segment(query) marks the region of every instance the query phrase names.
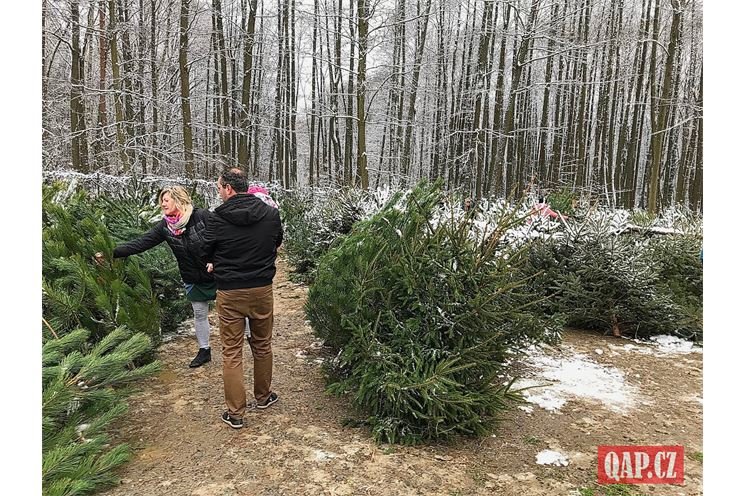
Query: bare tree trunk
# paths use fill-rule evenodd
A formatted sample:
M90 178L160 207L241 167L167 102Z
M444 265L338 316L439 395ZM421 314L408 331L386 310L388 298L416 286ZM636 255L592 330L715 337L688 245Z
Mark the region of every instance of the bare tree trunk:
M532 103L529 92L532 85L532 64L528 63L524 72L524 89L515 95L516 105L516 111L515 118L516 124L514 156L515 170L514 174L516 179L515 185L516 191L525 191L525 188L532 187L535 182L535 173L531 170L529 175L526 163L531 150L532 149L529 142L529 128L530 124ZM532 35L528 47L528 54L532 54L534 42Z
M691 182L690 205L693 210L703 211L703 116L698 116L696 124L696 148L694 172ZM703 66L702 64L699 79L699 87L697 101L697 106L700 113L703 109Z
M225 157L221 154L225 148L223 129L224 131L220 84L220 65L219 46L217 40L216 18L214 10L212 10L211 20L212 24L212 29L210 33L210 51L207 58L207 65L206 80L207 88L205 92L207 98L205 101L205 155L210 158L215 162L225 163ZM212 74L213 79L212 84L212 94L210 91L210 59L212 59L212 65L213 69ZM210 106L211 103L212 115L211 121L215 124L211 126L207 125L210 121L207 110Z
M617 0L612 0L610 6L610 13L605 23L606 27L603 37L597 40L610 40L602 50L601 60L597 70L600 75L598 84L594 85L597 90L597 94L593 96L592 101L597 101L597 110L594 116L595 130L593 140L591 129L588 133L588 147L591 151L587 161L588 171L588 184L595 185L595 174L597 174L597 184L602 187L608 199L608 191L612 186L612 179L609 175L607 159L607 118L612 101L612 93L611 87L613 65L612 60L614 42L617 38L615 32L615 17ZM592 119L593 113L589 111L589 115Z
M589 183L589 178L586 148L586 131L588 112L588 89L589 85L588 76L588 59L589 49L586 47L589 39L589 27L591 4L590 0L586 0L583 7L581 37L585 46L580 51L580 81L581 87L579 104L577 109L578 113L578 119L574 141L577 148L577 172L574 184L575 188L583 188Z
M546 61L541 117L538 134L538 164L541 169L540 177L551 184L551 175L547 152L549 148L549 139L550 133L548 128L549 120L549 103L551 99L551 82L553 79L553 66L554 58L551 54L555 48L555 41L557 29L559 4L555 3L552 7L551 12L551 25L549 35L549 40L547 50L549 54Z
M357 146L357 171L355 184L364 189L369 188L369 180L367 166L366 133L365 98L367 89L366 80L366 68L368 26L368 11L367 0L358 0L358 25L359 55L357 78Z
M98 9L99 23L98 27L99 31L98 36L99 72L98 89L99 93L96 122L98 127L96 128L93 147L97 160L96 168L100 168L104 166L105 162L103 158L103 153L105 149L107 120L106 89L106 71L108 51L108 41L106 38L106 7L105 0L100 0Z
M282 69L284 82L282 90L282 104L281 129L283 144L283 183L287 189L292 186L290 178L291 162L290 158L291 152L290 135L290 116L291 96L290 85L292 84L290 78L290 72L291 59L289 35L289 4L290 0L284 0L283 4L282 19L282 35L284 56Z
M402 161L402 174L404 178L408 178L409 172L409 166L411 159L411 146L414 120L416 115L416 102L422 61L427 32L431 6L431 0L427 0L421 22L422 26L417 31L417 46L414 63L412 76L412 80L410 84L408 108L406 120L406 132L405 134Z
M342 0L338 0L338 5L334 22L334 45L333 64L332 61L328 36L328 25L326 30L327 34L327 44L329 47L329 65L331 101L331 115L329 119L329 138L330 142L329 147L333 155L333 168L330 168L330 172L335 181L339 181L343 174L341 170L342 164L342 156L338 125L339 103L339 98L340 88L343 88L341 66L341 40L342 10L343 9Z
M97 163L99 159L95 152L95 148L90 147L88 139L92 134L95 140L95 126L88 127L88 117L85 102L85 88L93 88L93 80L88 81L92 72L89 68L93 68L93 38L95 15L94 3L90 3L88 7L88 11L85 34L81 53L80 68L81 80L83 91L83 108L82 122L85 130L84 134L85 138L81 141L82 148L81 153L85 155L89 171L91 162Z
M353 173L352 170L353 136L353 111L353 97L355 93L354 85L355 61L355 43L351 43L349 48L350 52L349 57L349 68L346 93L347 97L345 112L345 132L344 155L344 166L343 183L351 186ZM349 22L350 39L355 39L355 31L354 14L355 0L350 0L348 23Z
M464 161L465 156L466 136L470 135L471 129L469 119L472 115L472 108L473 100L470 96L471 76L471 65L474 49L476 18L475 12L471 18L469 9L466 14L464 33L464 40L468 38L468 42L464 44L461 60L461 76L459 80L457 91L451 100L451 115L454 116L451 132L450 154L449 158L453 163L453 174L455 186L461 186L464 181L464 174L470 183L470 170L465 175L461 167L465 168L470 165ZM467 26L469 17L471 19L470 30ZM473 11L476 4L474 0Z
M139 13L137 31L137 72L134 84L134 91L137 96L137 129L136 133L138 146L138 154L141 162L142 172L147 175L148 154L145 149L146 135L147 137L146 126L144 83L145 59L145 49L146 43L144 13L144 0L138 0Z
M385 162L390 181L390 176L394 168L394 162L397 158L400 145L398 141L400 127L401 123L397 116L401 97L401 81L403 74L401 59L403 55L403 40L405 0L397 0L396 7L395 22L393 28L393 41L391 67L391 77L392 81L389 88L386 107L386 113L387 121L384 126L382 135L376 188L379 183Z
M682 75L682 50L677 49L674 65L677 69L669 100L670 106L668 113L669 130L665 139L666 145L663 149L663 159L661 176L664 180L664 191L661 201L663 205L671 205L680 199L676 196L678 171L682 166L683 161L681 156L686 150L681 150L682 144L682 136L684 128L675 123L679 121L680 100ZM679 29L677 43L680 48L683 31Z
M263 19L264 5L262 1L261 9L259 17L260 21L259 29L258 58L258 62L252 78L252 84L255 88L252 93L257 96L252 98L252 116L259 116L259 104L263 86L263 63L264 59L263 24ZM253 146L253 152L250 153L253 163L253 174L256 175L259 173L259 166L261 146L259 138L259 125L253 125L253 136L250 144ZM254 85L253 80L257 81ZM251 150L251 146L249 146L249 151Z
M278 0L277 5L278 10L277 21L278 45L279 49L277 65L276 81L275 104L274 134L275 138L272 143L272 150L269 169L269 180L271 181L274 177L273 171L276 172L285 188L283 170L284 166L283 162L284 156L284 136L281 129L281 125L283 121L283 92L284 82L283 77L284 59L285 55L284 50L283 27L282 22L282 7L281 0ZM276 166L274 165L276 156Z
M638 176L640 167L641 133L644 108L646 100L644 70L647 66L647 43L641 43L641 56L639 64L635 66L638 74L636 81L634 97L632 101L634 110L633 114L629 148L626 158L623 186L626 196L625 205L629 208L635 208L637 197L636 193ZM649 37L652 15L651 10L653 0L648 0L646 12L643 21L643 28L640 24L639 37L643 39Z
M621 146L621 135L625 132L623 128L624 121L625 93L621 81L621 67L619 34L623 31L624 7L623 0L618 0L618 11L614 25L614 38L612 43L613 67L612 73L613 88L611 99L611 107L604 122L608 144L607 149L607 166L606 187L611 189L612 207L616 206L619 199L618 191L619 187L617 169L621 168L618 159L617 147ZM618 135L618 142L615 141Z
M657 106L657 117L653 120L652 133L652 160L649 175L649 192L647 210L651 213L656 214L659 207L658 198L660 183L660 169L662 158L662 145L668 126L668 113L670 105L669 101L672 88L673 67L678 47L678 42L684 5L681 0L670 0L673 10L673 14L664 73L662 91Z
M252 82L253 54L255 35L255 27L257 4L257 0L250 0L248 4L249 8L248 20L245 29L243 52L243 77L241 93L241 107L239 123L240 133L238 152L238 162L240 167L247 169L249 157L249 113Z
M42 66L41 70L42 84L42 102L46 102L48 93L48 80L46 76L47 61L46 50L46 22L48 9L47 4L47 0L42 0L42 23L41 27L42 31L41 45Z
M121 164L125 172L130 171L130 165L129 156L126 150L126 132L124 120L123 104L122 100L123 96L122 82L118 57L118 48L116 36L117 28L117 21L118 17L116 12L114 0L109 0L109 21L110 31L109 38L112 66L112 75L114 91L114 99L116 127L117 140Z
M447 110L447 91L445 41L444 2L440 0L438 10L438 41L436 82L435 119L433 133L432 165L430 171L430 180L433 181L445 173L440 164L443 154L443 145L442 128L445 122L445 114Z
M504 167L501 142L504 140L500 137L503 131L502 122L503 124L504 84L505 79L504 74L506 64L507 34L507 30L510 20L511 6L508 4L504 6L503 21L503 34L500 45L500 51L495 88L495 98L492 127L492 139L491 148L492 152L489 165L487 184L493 184L497 195L505 193L505 180Z
M228 81L225 37L223 27L223 17L222 8L220 0L213 0L212 4L215 20L215 31L219 64L219 78L220 84L216 89L218 92L218 99L221 118L221 125L219 131L220 136L221 154L225 161L229 163L231 156L231 136L229 127L230 117L230 97L228 91Z
M564 127L569 111L568 106L568 102L573 92L565 82L569 79L569 75L571 70L571 62L569 58L563 54L559 54L557 71L556 90L554 104L555 110L553 118L551 160L549 180L550 187L558 187L561 183L561 175L563 163L563 152L565 145L567 134ZM567 20L571 17L568 13L570 0L564 0L564 4L561 17L561 29L560 34L561 38L565 37L567 29Z
M398 0L396 29L398 36L396 43L398 50L394 76L394 82L392 86L395 112L395 121L393 129L395 130L395 137L392 135L389 163L389 168L393 171L395 163L395 170L400 174L402 170L402 152L405 132L404 115L406 76L405 66L406 66L407 45L406 34L406 12L407 0Z
M491 71L489 55L493 34L494 1L486 0L484 6L479 45L476 75L475 76L476 84L474 91L476 97L472 130L476 137L475 144L470 146L473 157L472 167L476 169L475 191L470 192L478 197L482 194L482 179L485 173L482 161L485 151L485 135L484 128L487 124L481 120L483 103L488 97L487 80L491 78Z
M185 168L185 173L188 178L194 178L193 140L192 135L192 122L190 102L190 94L189 71L187 60L189 16L189 6L190 0L181 0L179 42L179 70L180 78L182 121Z
M72 168L85 173L89 172L87 152L87 137L85 121L84 86L84 79L83 60L81 54L80 43L79 0L70 0L71 20L72 27L71 52L72 61L71 66L71 81L70 104L71 130L72 162Z
M614 183L618 189L618 198L619 206L633 208L633 205L629 206L628 202L629 194L628 190L630 182L629 176L633 177L633 171L630 166L628 159L629 149L631 145L629 133L629 127L631 123L632 113L631 108L638 106L632 104L632 100L635 88L633 74L628 79L627 88L621 91L620 101L617 106L621 108L621 116L619 120L620 128L618 135L618 141L615 160L615 176ZM637 70L640 55L643 44L637 44L637 48L634 51L634 57L631 66L632 70ZM640 23L640 30L643 23L643 17Z
M126 131L128 145L125 151L129 154L129 159L135 166L139 161L139 151L138 147L140 140L134 126L135 118L132 101L135 91L133 87L132 76L134 72L132 67L133 59L129 37L129 32L127 27L129 23L128 4L129 0L117 0L118 4L118 11L119 25L124 27L121 30L121 68L123 69L122 80L123 93L122 98L124 105L124 127Z
M296 8L295 0L291 0L290 16L289 27L290 25L289 50L290 54L289 65L290 72L289 77L290 82L289 87L289 139L290 143L289 156L291 183L293 187L297 184L298 179L297 162L297 136L296 129L297 107L297 99L296 54L296 47L295 43L296 31L295 33L296 20L295 16Z
M650 129L653 134L657 128L656 120L658 115L659 101L658 73L657 68L657 49L660 36L661 0L655 0L655 7L652 25L651 53L650 57L649 88L648 94L650 95ZM650 177L652 156L654 152L653 140L650 138L650 144L644 162L644 173L641 183L641 196L642 200L646 199L646 206L648 210L650 209L649 202L649 193Z
M686 126L688 132L684 133L684 137L683 141L684 151L679 164L677 178L675 197L677 202L681 203L688 202L689 207L691 204L691 197L693 182L691 178L695 173L695 163L697 139L696 133L698 126L700 104L699 96L696 91L697 84L695 71L691 70L688 76L688 80L686 85L684 101L686 106L691 108L685 113L695 120ZM689 63L695 67L700 63L694 50L695 45L692 41L691 46L690 61ZM691 29L691 39L693 40L697 34L695 29ZM690 185L686 191L686 184ZM695 6L692 1L692 7L695 8Z
M150 42L150 61L151 83L152 109L152 126L150 147L152 159L152 169L153 173L159 173L161 157L160 146L160 142L158 134L160 131L159 124L158 77L159 71L156 62L156 48L157 44L156 35L156 0L150 0L150 17L151 15L150 33L151 37Z
M314 186L314 169L318 170L318 164L316 160L316 131L317 109L316 89L317 85L317 47L318 25L318 0L314 0L313 4L314 8L312 42L312 58L311 81L311 101L310 124L310 134L309 139L310 143L308 181L309 186Z
M522 190L521 178L516 176L517 172L516 162L515 145L516 134L515 131L515 120L517 97L524 65L527 60L532 37L534 34L540 0L533 0L526 31L521 38L519 50L513 64L509 103L505 120L504 133L509 136L506 141L506 146L504 154L504 158L507 168L507 191L518 191Z

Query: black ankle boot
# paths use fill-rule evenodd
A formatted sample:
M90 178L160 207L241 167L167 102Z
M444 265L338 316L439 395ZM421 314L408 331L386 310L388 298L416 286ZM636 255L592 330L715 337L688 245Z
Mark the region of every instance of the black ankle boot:
M196 356L189 365L190 368L194 368L199 367L204 364L211 361L211 352L210 348L200 348Z

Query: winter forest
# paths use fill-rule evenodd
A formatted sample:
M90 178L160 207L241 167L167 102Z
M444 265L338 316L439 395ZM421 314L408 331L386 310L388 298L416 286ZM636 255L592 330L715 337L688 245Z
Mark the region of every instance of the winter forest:
M280 0L271 3L260 0L43 0L42 20L43 112L43 168L115 174L130 172L213 180L224 166L241 166L256 180L279 183L282 187L344 185L364 188L413 186L418 180L442 178L446 188L475 196L515 196L531 187L591 196L610 206L658 211L675 203L702 210L702 13L700 0L384 0Z
M83 495L367 494L640 496L702 493L703 476L703 0L42 0L42 262L41 266L42 488L44 496ZM250 384L255 373L250 317L244 342L242 313L237 330L250 405L240 420L224 412L225 308L218 273L255 263L204 254L202 230L223 221L221 212L244 200L260 205L282 230L263 262L261 285L270 288L269 358L273 399L262 404ZM609 487L599 483L599 446L680 447L686 470L679 480L651 488L646 481L617 477ZM215 269L216 293L203 302L191 296ZM225 187L226 168L245 170L248 180Z

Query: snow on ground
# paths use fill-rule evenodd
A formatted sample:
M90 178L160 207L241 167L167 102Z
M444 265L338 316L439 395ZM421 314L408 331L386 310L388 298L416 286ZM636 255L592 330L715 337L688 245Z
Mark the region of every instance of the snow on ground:
M657 347L659 352L672 354L677 353L681 353L702 352L702 347L698 346L695 346L693 342L669 335L658 335L650 338L653 342L657 343Z
M549 354L550 348L533 347L529 349L525 362L530 372L527 376L516 381L514 385L514 389L523 389L522 393L527 402L554 413L559 413L568 400L575 398L599 402L613 412L624 414L643 402L640 391L637 387L627 383L625 374L617 368L597 363L592 356L576 352L571 346L563 346L561 355ZM702 352L702 348L689 341L673 336L662 335L652 337L650 341L634 340L630 343L619 345L607 343L612 357L621 353L635 353L651 355L659 357ZM605 351L597 347L593 353L601 357ZM532 407L522 408L528 414L532 413ZM694 400L702 402L698 397Z
M568 466L569 462L567 456L559 452L551 450L543 450L536 455L536 463L542 465Z
M693 342L674 336L666 335L653 336L648 340L630 339L634 344L628 343L621 345L609 344L608 347L614 352L637 353L662 357L676 354L703 353L703 348L694 344Z
M623 414L640 402L638 388L626 382L624 373L614 367L599 364L587 355L576 352L570 347L566 345L564 355L560 356L549 355L543 348L530 348L525 363L533 370L532 374L515 382L514 389L530 388L521 392L527 401L552 412L559 412L569 399L578 398L599 402L612 411Z

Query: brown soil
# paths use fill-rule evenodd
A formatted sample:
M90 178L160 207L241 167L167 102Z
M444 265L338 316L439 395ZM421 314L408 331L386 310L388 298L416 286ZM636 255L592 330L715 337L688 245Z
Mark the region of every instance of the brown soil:
M614 413L598 404L581 400L569 401L557 414L536 407L531 415L516 408L491 436L477 439L465 438L446 444L420 446L376 445L365 428L343 426L346 419L357 418L345 399L328 396L319 362L322 351L302 313L307 289L287 280L287 264L280 260L275 285L275 365L273 387L281 400L266 411L250 410L242 430L233 430L218 419L224 408L219 337L216 318L213 313L213 362L194 370L186 366L197 350L194 336L180 336L160 346L159 355L164 370L130 398L130 412L118 423L115 442L128 442L135 452L131 461L118 471L122 483L103 494L112 495L183 495L208 496L259 495L458 495L484 494L517 495L570 495L586 488L602 494L596 482L596 446L607 444L636 445L683 445L686 453L684 485L634 486L626 494L693 495L702 493L702 435L703 407L695 398L702 398L702 352L661 357L631 353L593 355L593 350L621 342L615 337L567 330L563 345L591 355L596 362L612 365L626 373L627 382L638 387L646 401L625 415ZM536 465L536 453L553 448L569 455L568 467ZM250 398L252 379L250 352L245 355L247 392Z

